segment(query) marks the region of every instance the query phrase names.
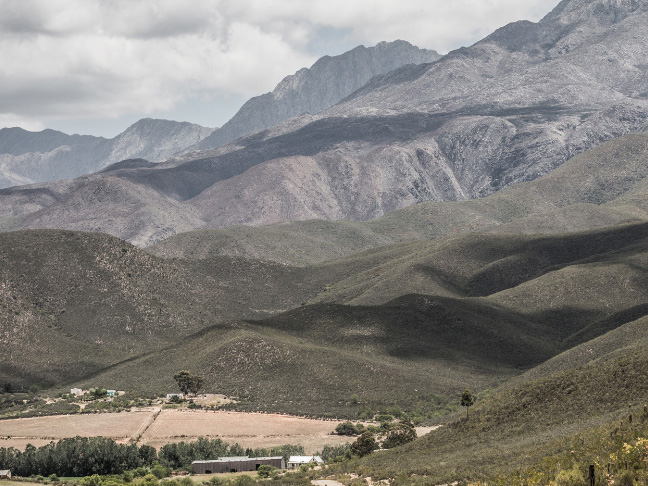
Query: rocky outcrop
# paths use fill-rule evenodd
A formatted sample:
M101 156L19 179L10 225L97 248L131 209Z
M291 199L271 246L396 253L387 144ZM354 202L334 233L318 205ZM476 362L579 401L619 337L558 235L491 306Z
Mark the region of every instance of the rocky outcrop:
M392 42L382 42L371 48L359 46L350 51L334 57L327 56L320 58L310 69L304 68L282 80L273 91L251 99L244 104L234 117L204 140L197 144L193 149L208 149L218 147L245 135L273 126L290 118L308 113L317 113L336 104L360 88L375 76L383 74L408 64L417 64L434 62L441 57L436 51L417 48L406 41L399 40Z

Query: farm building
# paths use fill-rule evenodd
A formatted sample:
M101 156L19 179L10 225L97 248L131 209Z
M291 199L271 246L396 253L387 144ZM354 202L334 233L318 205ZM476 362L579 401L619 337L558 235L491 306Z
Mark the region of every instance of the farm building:
M320 456L290 456L287 465L288 469L293 469L298 467L302 465L306 465L311 464L320 465L324 463Z
M77 396L83 395L83 390L79 388L73 388L70 390L70 394Z
M0 470L0 479L11 479L11 470Z
M192 469L194 474L200 474L223 473L249 471L256 471L262 465L269 465L281 469L285 469L285 461L283 456L271 457L261 457L251 458L246 455L241 457L223 457L216 460L210 460L196 461L192 462Z

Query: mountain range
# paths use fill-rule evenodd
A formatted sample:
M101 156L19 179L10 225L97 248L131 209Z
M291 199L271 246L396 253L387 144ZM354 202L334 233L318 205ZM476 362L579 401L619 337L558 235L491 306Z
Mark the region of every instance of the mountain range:
M623 445L648 431L648 387L645 378L648 368L648 87L645 28L648 23L647 0L564 0L539 23L519 22L504 27L478 43L429 62L403 66L371 79L334 105L315 113L301 114L221 146L216 132L161 163L133 157L79 178L0 189L0 348L0 379L24 388L35 385L59 392L73 386L103 386L152 396L174 388L173 373L186 368L205 377L205 390L236 397L238 409L364 419L384 411L425 420L448 419L442 428L408 445L343 465L340 470L410 484L439 484L469 480L509 484L548 484L528 479L526 469L556 472L586 463L622 467L591 445L606 440ZM474 390L477 402L466 419L452 414L465 387ZM295 88L294 97L311 90L306 72L281 82ZM39 146L48 151L67 136L46 132ZM248 106L272 106L279 89ZM17 157L28 143L14 142ZM317 70L342 61L328 59Z
M143 165L117 166L77 179L2 190L0 195L3 211L1 226L7 229L51 227L106 232L142 246L188 230L311 219L368 220L423 201L462 200L485 196L519 182L532 180L555 169L571 157L614 137L643 130L648 120L648 56L641 34L648 18L648 8L644 2L565 0L537 24L522 21L504 27L471 47L454 51L435 62L404 66L377 77L339 103L319 113L300 116L213 150L190 152L154 166Z
M405 64L429 62L439 59L440 55L434 51L420 49L404 41L382 42L371 48L361 46L338 56L320 58L310 69L305 68L286 78L270 93L249 100L229 122L219 129L212 129L189 123L164 120L142 119L113 139L89 136L68 135L52 130L31 132L18 128L7 128L0 130L0 188L76 177L101 170L112 164L128 159L141 158L153 162L160 162L184 151L202 148L212 148L306 112L316 113L335 104L359 88L376 75L383 74Z

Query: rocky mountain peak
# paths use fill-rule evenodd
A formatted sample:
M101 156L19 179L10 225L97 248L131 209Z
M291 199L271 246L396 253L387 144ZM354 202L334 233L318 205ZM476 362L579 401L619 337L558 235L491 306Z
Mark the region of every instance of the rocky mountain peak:
M564 0L545 17L540 23L559 23L565 25L572 25L595 18L601 25L610 25L618 22L637 11L648 9L648 1L644 0Z
M336 104L363 86L372 78L409 64L417 64L433 62L441 57L436 51L419 48L403 40L398 40L391 42L382 42L372 47L359 46L338 56L323 56L309 68L304 68L284 78L273 91L251 99L245 103L236 115L221 128L191 149L208 149L217 147L248 134L262 130L293 117L308 113L318 113Z

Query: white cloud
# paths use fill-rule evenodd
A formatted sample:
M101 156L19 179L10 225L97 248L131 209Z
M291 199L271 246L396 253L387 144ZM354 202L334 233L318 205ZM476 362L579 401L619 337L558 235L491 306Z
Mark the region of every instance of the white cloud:
M193 99L210 98L216 92L248 97L271 90L283 77L313 63L317 58L307 50L322 32L345 32L348 37L342 45L372 45L383 40L405 39L421 47L433 48L443 52L477 40L507 22L524 18L536 20L549 11L557 0L393 0L194 0L187 2L167 0L0 0L0 127L18 120L24 126L41 126L51 120L112 117L134 114L146 115L158 111L172 112L173 107Z

